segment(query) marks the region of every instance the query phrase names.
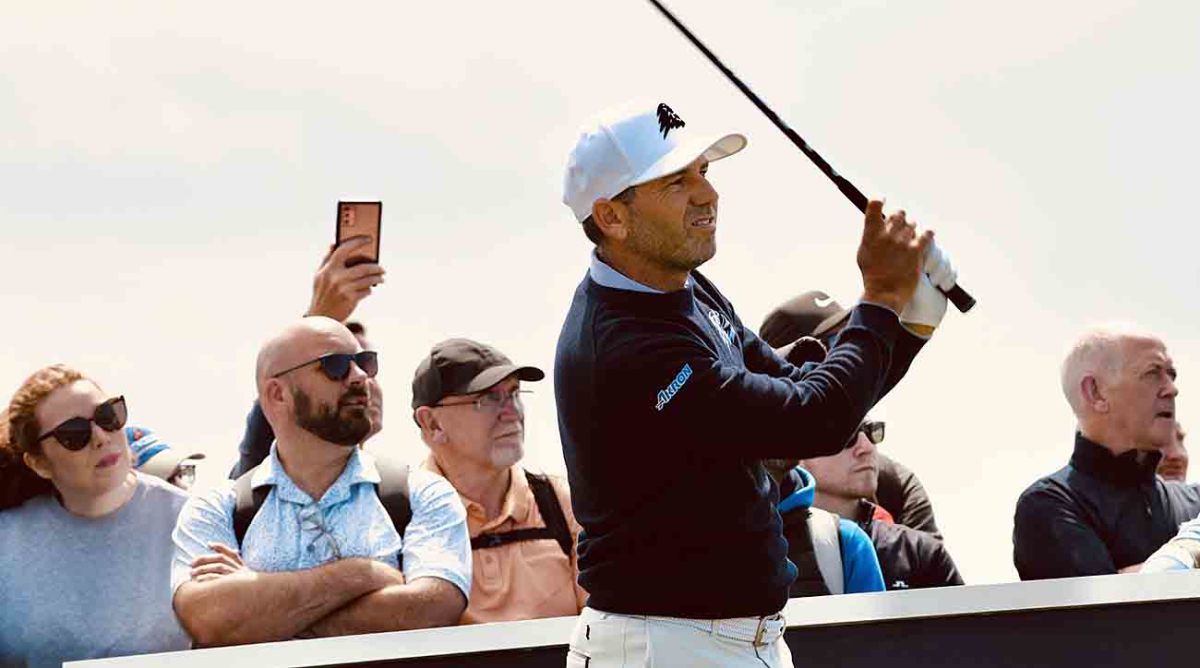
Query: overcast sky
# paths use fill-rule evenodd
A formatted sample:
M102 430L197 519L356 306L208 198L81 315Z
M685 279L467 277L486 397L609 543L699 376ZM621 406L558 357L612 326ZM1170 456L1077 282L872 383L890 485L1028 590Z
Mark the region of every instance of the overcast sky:
M8 3L0 16L0 303L5 325L0 380L7 396L33 369L59 360L76 365L128 400L132 422L155 429L172 444L208 454L200 479L212 485L231 465L254 392L253 359L260 342L306 309L312 273L334 233L334 204L340 197L383 200L382 260L389 280L358 312L381 353L388 419L376 446L418 460L425 452L408 414L411 373L435 340L463 335L491 342L519 362L552 369L554 345L572 292L585 270L590 246L559 199L565 158L583 121L600 108L635 97L667 101L691 127L744 132L750 147L709 171L721 198L717 257L704 268L753 328L777 302L818 287L852 303L862 288L853 259L862 217L758 112L643 0L527 0L517 3L232 3ZM1070 340L1092 322L1128 319L1161 333L1180 370L1179 416L1194 431L1191 373L1200 361L1194 200L1200 142L1200 4L1178 2L803 2L672 0L671 6L742 78L865 193L883 195L935 230L980 305L968 317L952 313L883 408L889 427L885 450L918 472L932 495L940 526L965 578L972 583L1012 580L1011 519L1015 498L1030 481L1063 465L1071 451L1073 419L1058 390L1057 367ZM550 380L536 385L527 412L527 463L552 472L563 470Z

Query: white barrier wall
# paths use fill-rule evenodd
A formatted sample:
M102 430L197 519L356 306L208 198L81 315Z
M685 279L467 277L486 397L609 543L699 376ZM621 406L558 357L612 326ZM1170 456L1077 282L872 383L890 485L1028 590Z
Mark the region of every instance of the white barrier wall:
M1062 655L1078 665L1130 665L1117 654L1123 653L1148 666L1181 652L1194 624L1200 623L1200 572L1152 575L1122 575L790 600L784 612L789 622L788 641L796 655L796 665L814 665L800 657L834 661L840 666L879 665L880 657L906 656L919 665L960 665L969 658L975 665L1063 665ZM323 639L294 641L67 663L66 668L236 667L388 665L561 666L575 618L549 619Z

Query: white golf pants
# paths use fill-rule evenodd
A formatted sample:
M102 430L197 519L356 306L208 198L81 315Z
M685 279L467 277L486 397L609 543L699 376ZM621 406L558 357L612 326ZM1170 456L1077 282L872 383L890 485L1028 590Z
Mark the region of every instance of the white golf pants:
M719 620L699 620L614 614L584 608L572 636L566 662L567 668L587 668L716 667L793 668L790 652L783 638L786 623L779 614L768 618L742 618Z

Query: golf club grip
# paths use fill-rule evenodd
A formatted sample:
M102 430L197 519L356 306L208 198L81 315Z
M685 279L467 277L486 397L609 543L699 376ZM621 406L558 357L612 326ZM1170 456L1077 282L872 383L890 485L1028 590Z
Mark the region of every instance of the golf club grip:
M819 168L834 182L837 188L865 215L868 198L860 191L849 181L837 173L830 167L828 171L821 165L829 166L823 159L818 162L814 160ZM975 306L976 300L956 283L950 290L939 289L960 313L967 313ZM802 150L808 155L807 145L790 128L783 126L784 132L793 142L803 146Z
M975 306L976 302L974 298L956 283L949 291L942 291L959 312L964 313L968 312Z
M671 23L718 69L807 157L828 177L843 194L860 212L865 213L868 200L863 193L847 179L839 174L832 166L789 126L735 74L727 67L684 25L658 0L648 0ZM975 299L957 284L948 291L942 291L951 303L962 313L968 312L976 303Z

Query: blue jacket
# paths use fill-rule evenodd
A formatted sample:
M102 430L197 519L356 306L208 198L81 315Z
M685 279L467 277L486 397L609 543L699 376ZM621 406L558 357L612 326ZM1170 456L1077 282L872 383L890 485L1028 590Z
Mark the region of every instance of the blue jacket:
M845 593L856 593L886 591L880 564L870 537L855 523L839 517L839 533ZM811 474L798 465L780 484L781 499L778 508L781 515L811 507L814 498L815 480Z

